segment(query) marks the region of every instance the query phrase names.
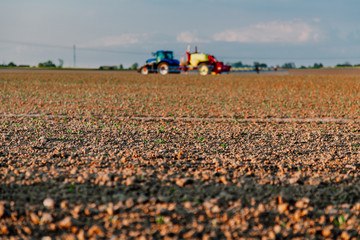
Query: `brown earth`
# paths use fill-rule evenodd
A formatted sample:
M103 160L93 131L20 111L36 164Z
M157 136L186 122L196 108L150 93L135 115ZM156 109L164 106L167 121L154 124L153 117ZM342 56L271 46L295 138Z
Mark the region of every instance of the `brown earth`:
M280 75L247 75L235 74L203 77L198 75L172 75L162 78L157 75L144 76L130 72L123 73L119 72L77 71L30 71L26 72L0 72L1 103L0 108L0 113L84 116L122 116L195 117L269 118L341 118L358 119L360 106L359 96L360 88L359 75Z
M28 73L0 73L1 114L44 114L37 117L0 116L0 238L29 239L138 239L185 239L305 239L356 239L360 237L360 187L359 168L360 125L356 122L296 122L292 123L266 122L171 120L155 120L115 119L110 116L139 116L232 117L234 109L242 108L246 116L267 117L266 111L273 112L273 116L306 117L310 116L341 117L356 119L358 76L238 76L228 75L205 77L180 75L163 77L115 73L32 72ZM303 102L298 110L273 104L290 101L295 104ZM321 110L325 102L333 111ZM273 102L268 106L265 102L271 98ZM55 117L64 113L66 117Z

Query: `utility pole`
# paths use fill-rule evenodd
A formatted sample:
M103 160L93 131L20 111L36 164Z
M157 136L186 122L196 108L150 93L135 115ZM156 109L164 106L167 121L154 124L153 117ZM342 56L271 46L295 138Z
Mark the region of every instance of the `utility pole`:
M73 48L73 54L74 68L76 67L76 47L74 43Z

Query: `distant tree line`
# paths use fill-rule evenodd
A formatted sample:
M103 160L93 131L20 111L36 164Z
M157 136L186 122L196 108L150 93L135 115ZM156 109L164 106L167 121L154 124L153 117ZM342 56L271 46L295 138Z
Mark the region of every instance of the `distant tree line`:
M118 66L115 65L111 66L100 66L99 69L102 70L137 70L139 66L138 63L134 63L133 65L132 63L132 66L128 68L123 68L125 67L121 64Z
M121 64L118 66L115 65L111 66L100 66L99 69L102 70L136 70L139 68L139 64L135 62L135 63L130 66L131 67L126 68ZM63 66L64 61L62 59L58 59L59 63L57 66L53 61L49 60L45 62L42 62L38 63L38 67L41 68L62 68ZM275 66L278 68L287 69L295 69L297 68L294 62L286 62L285 64ZM318 62L320 63L315 63L311 66L305 66L303 65L298 68L303 69L319 69L324 67L322 63ZM9 62L8 64L0 64L0 67L30 67L30 65L18 65L13 62ZM338 64L334 67L360 67L360 64L356 64L352 65L351 63L347 62L340 64ZM261 63L257 61L253 62L253 66L262 68L266 68L269 66L265 63ZM246 66L249 64L243 64L243 62L242 61L238 61L233 63L227 62L226 64L234 66Z
M253 61L253 66L257 67L266 68L269 66L265 63L261 63L256 61L254 63ZM243 64L242 61L237 61L239 62L231 63L227 63L227 65L238 66L244 66L248 64Z
M352 65L351 63L347 62L346 62L342 64L337 64L336 67L359 67L360 65L360 64L358 64Z
M319 69L324 67L324 65L320 62L318 63L314 63L314 64L309 66L305 66L303 65L298 68L303 69ZM285 64L275 66L278 68L287 69L295 69L297 68L294 62L286 62ZM360 64L357 64L353 65L348 62L346 62L342 64L338 64L334 67L360 67ZM227 64L229 65L236 66L245 66L249 64L243 64L242 60L237 62L232 63L228 62ZM255 62L254 61L253 66L262 68L266 68L267 66L267 64L265 63Z
M139 64L135 62L136 63L132 64L129 68L124 68L124 67L121 63L119 66L113 65L115 66L100 66L99 69L102 70L137 70L139 66ZM52 60L50 60L43 62L38 63L37 67L40 68L63 68L64 61L62 59L58 59L59 63L57 66ZM8 64L0 64L0 67L30 67L30 65L18 65L13 62L9 62Z
M49 60L45 62L40 62L38 65L39 68L62 68L63 66L64 61L62 59L58 59L59 63L58 67L57 65L50 60Z
M287 62L289 63L285 63L281 66L280 67L280 68L287 69L295 69L296 67L295 63L291 62Z
M9 64L1 64L0 67L31 67L28 65L17 65L13 62L9 62Z
M303 66L300 67L301 69L305 69L309 68L316 69L322 68L324 67L322 63L314 63L314 65L312 66L307 66L309 67ZM338 64L334 67L359 67L360 65L360 64L357 64L353 65L348 62L346 62L342 64Z
M43 62L38 64L38 67L41 68L56 68L56 65L50 60L46 61L48 62Z
M59 65L56 66L51 60L45 61L47 62L42 62L38 63L38 67L41 68L62 68L63 66L64 61L62 59L58 59L59 61ZM18 65L13 62L9 62L9 64L1 64L0 67L30 67L30 65Z

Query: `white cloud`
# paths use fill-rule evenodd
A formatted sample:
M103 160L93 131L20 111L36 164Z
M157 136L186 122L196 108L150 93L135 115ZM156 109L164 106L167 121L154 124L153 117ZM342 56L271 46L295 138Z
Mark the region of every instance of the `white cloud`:
M117 36L109 36L89 41L79 45L81 47L102 47L121 46L126 46L135 44L140 43L148 39L148 35L144 33L143 34L131 33L126 33L128 34L124 34Z
M318 30L314 27L300 20L293 20L295 21L283 22L275 21L251 25L245 28L228 30L214 34L212 38L216 41L230 42L253 43L302 43L319 40L319 34Z
M197 31L184 31L186 32L182 32L177 35L177 42L184 43L202 43L209 42L208 40L202 39L198 37Z

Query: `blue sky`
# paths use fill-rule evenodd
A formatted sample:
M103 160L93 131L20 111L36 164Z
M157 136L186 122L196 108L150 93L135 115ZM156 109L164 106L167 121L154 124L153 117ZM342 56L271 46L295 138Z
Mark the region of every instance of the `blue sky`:
M173 50L177 58L181 57L189 44L193 47L197 44L199 51L212 54L224 62L241 62L251 64L256 61L275 66L288 62L293 62L298 66L307 66L320 62L327 66L348 62L355 64L360 64L360 0L304 0L300 1L284 0L112 0L97 1L93 0L45 0L13 0L0 2L0 63L10 63L36 65L40 62L51 60L58 65L61 58L66 66L74 66L73 46L76 45L76 67L98 67L102 65L116 65L123 64L126 68L136 62L143 64L147 58L151 58L151 52L161 49Z

